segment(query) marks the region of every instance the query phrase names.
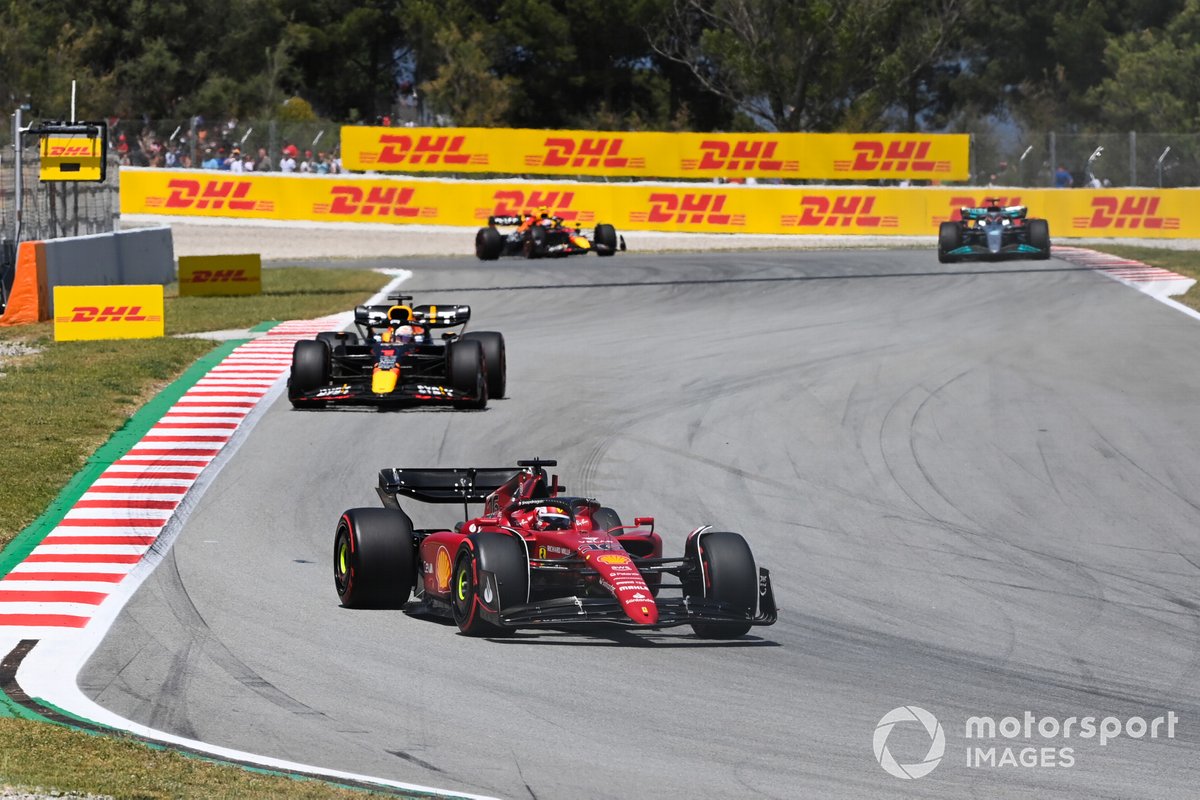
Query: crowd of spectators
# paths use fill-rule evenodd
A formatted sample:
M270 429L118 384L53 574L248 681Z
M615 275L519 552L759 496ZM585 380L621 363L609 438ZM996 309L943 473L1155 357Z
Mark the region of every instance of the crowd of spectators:
M120 131L112 141L112 148L121 165L176 169L204 169L242 173L253 172L275 172L325 175L344 172L339 151L336 147L331 150L302 149L289 140L273 154L264 146L242 146L244 141L232 137L233 127L224 123L214 130L205 128L186 130L179 128L169 137L159 136L147 125L135 136Z

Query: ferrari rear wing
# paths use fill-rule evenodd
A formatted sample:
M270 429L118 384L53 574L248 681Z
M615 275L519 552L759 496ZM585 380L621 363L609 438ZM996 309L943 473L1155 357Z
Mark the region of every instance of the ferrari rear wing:
M396 495L401 494L426 503L483 503L487 497L520 472L520 468L505 467L501 468L389 468L380 470L378 492L385 505L391 505L396 502Z

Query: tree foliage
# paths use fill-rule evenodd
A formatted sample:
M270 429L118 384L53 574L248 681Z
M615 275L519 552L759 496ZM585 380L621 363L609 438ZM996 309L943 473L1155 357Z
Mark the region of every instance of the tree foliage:
M370 120L390 113L416 88L423 120L441 119L455 124L660 130L771 129L791 131L964 129L970 119L1002 117L1029 128L1084 131L1097 129L1192 130L1200 120L1200 91L1192 78L1200 60L1200 0L1053 0L1036 4L999 4L973 0L204 0L129 0L122 4L85 0L41 0L0 6L0 97L46 119L69 114L71 80L78 81L79 117L180 118L191 116L274 117L296 113L285 101L297 97L319 117L341 121Z

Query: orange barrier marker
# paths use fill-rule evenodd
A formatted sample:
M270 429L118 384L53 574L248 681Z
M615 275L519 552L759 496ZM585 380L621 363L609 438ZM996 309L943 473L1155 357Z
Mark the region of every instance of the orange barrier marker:
M36 323L50 319L50 296L46 274L45 243L41 241L27 241L19 244L16 268L12 287L4 313L0 317L0 325L7 326Z

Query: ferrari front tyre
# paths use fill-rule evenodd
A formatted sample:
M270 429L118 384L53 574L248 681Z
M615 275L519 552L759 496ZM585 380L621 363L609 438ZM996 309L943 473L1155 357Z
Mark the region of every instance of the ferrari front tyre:
M732 532L711 531L698 534L693 554L694 579L684 592L700 593L708 600L715 600L726 604L730 613L745 615L748 621L753 616L757 607L758 587L758 574L750 548L742 535ZM731 639L745 635L752 626L750 622L696 622L691 625L697 636L715 639Z
M1050 259L1051 244L1048 221L1043 219L1032 219L1025 224L1028 230L1028 242L1030 246L1037 248L1039 252L1036 258L1040 260Z
M503 398L506 390L506 352L505 343L502 333L490 331L465 332L461 339L477 341L481 345L486 371L489 398Z
M502 636L511 634L514 630L496 625L483 619L481 610L485 608L497 615L505 608L528 602L529 573L528 553L524 542L517 537L495 533L480 533L460 545L452 575L452 608L455 621L461 632L469 636ZM491 582L483 581L483 571L494 576Z
M478 230L475 242L475 250L477 258L481 260L497 260L503 252L504 246L504 237L496 228L489 226Z
M618 246L618 239L614 226L610 224L600 223L595 228L593 240L596 246L596 253L600 256L611 256L615 254Z
M415 582L415 539L411 521L404 512L385 508L356 508L343 513L335 532L334 553L335 588L343 606L350 608L400 608L407 602Z
M302 340L295 343L293 353L290 377L288 384L289 398L294 406L307 405L314 405L314 403L301 403L298 398L304 393L328 385L330 378L330 349L327 342L314 340Z
M488 399L488 384L483 349L479 341L464 339L452 343L448 346L447 361L447 370L449 382L456 393L473 398L455 401L459 407L481 409L486 408Z

